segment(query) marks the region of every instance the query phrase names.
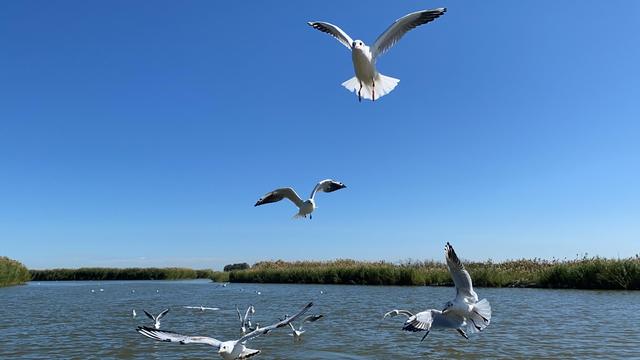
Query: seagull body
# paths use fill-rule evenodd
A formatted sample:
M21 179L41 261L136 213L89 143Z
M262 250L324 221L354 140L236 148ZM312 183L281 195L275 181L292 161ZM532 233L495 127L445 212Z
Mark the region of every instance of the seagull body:
M143 308L143 310L147 317L149 317L153 322L154 320L154 325L155 329L159 329L160 327L160 320L169 312L169 308L164 310L156 316L154 316L145 310Z
M370 47L360 40L354 40L339 27L330 23L316 21L307 23L312 27L328 34L335 38L352 52L352 60L356 76L341 84L350 91L358 94L359 102L363 98L373 100L379 98L392 91L400 80L379 73L376 68L376 59L390 49L407 32L416 27L435 20L446 12L446 8L435 9L418 11L408 14L397 20L378 37L374 44Z
M288 325L292 330L292 334L290 334L294 337L294 341L298 341L301 340L301 336L305 333L305 330L303 330L304 323L307 322L314 322L322 318L324 316L322 315L309 315L302 320L301 323L300 328L296 329L291 321Z
M259 336L266 334L275 329L286 326L291 322L294 321L310 309L313 303L309 303L298 312L298 313L291 317L269 326L255 330L247 334L236 340L226 341L223 342L210 337L182 335L174 332L158 330L148 327L138 327L136 331L145 336L158 341L169 342L177 342L181 344L195 343L208 345L218 348L218 354L225 360L245 359L259 354L260 350L247 348L245 345L247 341Z
M279 201L286 198L295 204L299 209L298 213L294 215L294 218L309 217L311 220L311 213L317 208L315 202L314 198L317 192L325 192L327 193L342 189L346 187L343 183L330 179L326 179L321 181L316 185L311 193L310 198L303 201L293 188L280 188L266 194L256 202L254 206L258 206Z
M414 314L406 310L393 310L386 313L383 318L390 316L405 315L407 319L403 326L402 330L415 332L427 331L422 340L427 336L432 328L449 328L456 329L460 335L468 339L467 333L475 333L483 330L489 325L491 317L491 307L486 298L480 301L472 286L471 277L459 259L452 246L447 242L445 249L445 256L448 268L456 288L456 296L454 300L446 303L443 311L431 309Z

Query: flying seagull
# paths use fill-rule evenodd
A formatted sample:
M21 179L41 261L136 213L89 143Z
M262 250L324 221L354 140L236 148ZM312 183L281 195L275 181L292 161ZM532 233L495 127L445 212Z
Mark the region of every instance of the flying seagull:
M305 330L303 330L304 323L307 322L314 322L322 318L324 316L322 315L309 315L302 320L301 323L300 328L296 329L291 321L288 325L292 330L292 334L291 334L294 338L295 341L301 340L301 336L305 333Z
M206 310L212 310L210 311L220 310L219 308L215 307L205 307L201 305L202 306L184 306L184 308L189 309L197 309L202 311L203 312Z
M402 38L409 30L437 19L446 12L446 8L438 8L436 9L417 11L404 16L394 22L376 40L374 44L370 47L360 40L354 40L337 26L326 22L313 21L307 23L312 27L335 38L346 47L351 50L353 63L356 76L341 84L351 92L357 92L359 102L363 98L373 100L379 98L392 91L400 80L379 73L376 68L376 62L378 57L386 52Z
M272 325L255 330L243 336L236 340L224 341L224 342L210 337L182 335L174 332L159 330L148 327L138 327L136 331L145 336L158 341L169 342L177 342L181 344L196 343L209 345L218 349L218 353L224 360L245 359L259 354L260 350L247 348L245 345L247 341L259 336L270 332L275 329L287 326L290 322L294 321L308 311L314 303L310 302L297 313L293 316L280 321Z
M479 301L477 294L473 291L471 277L459 259L452 246L447 242L445 249L445 256L448 268L456 288L456 298L446 303L443 310L431 309L414 314L406 310L393 310L385 314L383 318L389 316L404 315L408 318L404 324L403 330L415 332L427 331L422 340L427 336L432 328L455 328L461 336L468 338L467 333L472 333L482 331L489 325L491 317L491 306L486 299Z
M249 330L251 329L251 325L250 316L255 313L255 309L253 305L250 305L245 312L245 314L243 318L240 312L240 311L236 305L236 310L238 317L239 320L241 324L241 330L242 334L244 334Z
M317 192L325 192L327 193L342 189L346 187L343 183L330 179L326 179L319 182L314 188L309 199L303 201L293 188L280 188L266 194L256 202L254 206L258 206L279 201L286 198L293 202L299 209L298 213L294 215L294 218L307 217L312 218L311 213L317 208L315 202L314 197Z
M156 316L154 316L145 310L143 308L143 311L146 315L148 317L152 320L154 321L154 325L155 329L159 329L160 327L160 321L169 311L168 307L167 309L164 310Z

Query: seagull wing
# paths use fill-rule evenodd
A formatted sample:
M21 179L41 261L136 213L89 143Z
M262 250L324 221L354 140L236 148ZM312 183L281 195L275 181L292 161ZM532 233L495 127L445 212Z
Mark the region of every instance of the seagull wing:
M258 206L269 203L277 202L285 198L290 200L300 209L303 205L303 201L295 191L294 189L290 188L280 188L266 194L256 202L254 206Z
M342 189L346 187L343 183L336 181L332 179L326 179L321 181L314 187L314 188L310 196L311 199L314 199L315 194L318 192L327 192L327 193Z
M155 318L158 320L159 320L165 316L169 311L169 308L168 308L164 310Z
M337 26L326 22L308 22L308 25L320 31L328 34L335 38L346 47L351 50L353 41L349 35L348 35L341 29Z
M324 317L324 316L320 314L315 314L317 315L310 315L305 317L302 321L303 323L306 322L314 322Z
M184 335L169 331L159 330L145 326L139 327L135 330L145 336L158 341L169 342L176 342L182 344L194 343L210 345L210 346L219 347L221 343L219 340L210 337L196 336L192 336Z
M247 322L249 318L250 313L251 313L255 311L252 304L247 309L245 313L243 321L243 325L247 324Z
M155 321L156 319L153 315L149 313L145 310L143 308L143 311L147 317L148 317L152 320Z
M446 8L436 8L438 9L425 10L414 12L404 16L393 23L377 38L372 48L372 53L373 59L375 59L386 52L402 38L409 30L432 21L438 18L446 12Z
M456 313L450 312L443 313L442 311L436 310L431 310L432 319L432 328L453 328L457 329L466 326L465 318Z
M469 301L476 302L478 301L478 296L473 290L471 277L458 257L451 245L447 242L445 249L445 255L448 268L455 285L457 294L456 297L460 296Z
M236 305L236 310L238 318L238 319L242 324L243 326L244 324L243 319L240 311L238 307Z
M288 324L294 321L305 313L313 306L313 302L309 302L306 306L301 309L298 313L279 322L272 325L257 329L245 335L238 340L239 343L246 341L261 335L266 334L274 329L279 328L284 326L288 326Z

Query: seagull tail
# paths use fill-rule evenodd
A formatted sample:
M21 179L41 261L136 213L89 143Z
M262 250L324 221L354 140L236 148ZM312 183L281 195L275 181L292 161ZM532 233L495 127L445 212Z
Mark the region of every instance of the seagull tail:
M400 80L398 79L380 74L378 74L375 80L375 88L371 86L373 84L368 84L362 83L362 89L360 89L360 80L354 77L342 83L342 85L348 90L357 94L359 90L362 98L372 100L374 95L376 100L392 91L396 87Z
M476 314L480 317L485 326L489 325L491 317L491 307L490 302L485 299L483 299L474 305L473 310Z

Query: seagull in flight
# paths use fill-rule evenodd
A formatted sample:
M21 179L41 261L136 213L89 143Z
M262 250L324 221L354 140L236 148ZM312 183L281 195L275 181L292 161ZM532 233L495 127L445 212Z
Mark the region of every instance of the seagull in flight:
M357 93L359 102L363 98L375 101L376 97L379 98L392 91L398 83L399 79L386 76L379 73L376 68L376 62L378 57L386 52L402 38L409 30L430 22L441 16L446 12L446 7L427 10L417 11L406 15L400 18L393 23L379 36L371 47L367 46L362 40L354 40L337 26L330 23L317 21L307 22L310 26L335 38L346 47L351 50L353 64L356 76L341 84L348 90Z
M143 311L146 315L148 317L153 321L154 321L154 325L155 329L159 329L160 327L160 321L169 311L168 307L167 309L164 310L156 316L154 316L145 310L143 308Z
M250 316L255 313L255 309L253 305L250 305L247 309L243 318L240 312L240 311L236 305L236 310L238 317L239 320L241 324L241 330L242 334L244 334L249 330L251 329L251 325Z
M311 193L310 198L303 201L293 188L280 188L266 194L257 201L254 206L258 206L279 201L285 198L289 199L292 202L299 208L299 212L294 215L294 219L309 216L310 220L312 217L311 213L317 208L315 202L314 198L317 192L324 192L328 193L342 189L346 187L343 183L330 179L326 179L321 181L316 185Z
M320 314L316 315L310 315L306 317L301 321L301 326L297 329L296 329L291 321L288 325L292 330L292 334L289 334L294 337L294 341L298 341L301 340L301 336L305 333L305 330L303 330L304 323L307 322L314 322L324 317Z
M220 308L214 307L205 307L201 305L202 306L184 306L184 308L189 309L197 309L202 311L203 313L205 310L209 310L213 311L220 310Z
M406 310L393 310L386 313L383 318L390 316L405 315L407 319L402 330L415 332L427 331L421 340L424 340L432 328L449 328L456 329L460 335L468 339L468 333L475 333L483 330L489 325L491 317L491 307L489 302L485 299L478 301L478 297L473 289L470 275L459 259L452 246L447 242L445 249L445 256L448 268L456 288L456 296L454 300L446 303L443 310L431 309L414 314Z
M176 342L182 344L194 343L209 345L218 349L218 354L225 360L245 359L259 354L261 350L251 349L246 347L246 342L261 335L267 334L275 329L287 326L290 322L294 321L308 311L314 303L310 302L297 313L293 316L280 321L272 325L255 330L243 336L236 340L222 341L210 337L182 335L171 331L167 331L159 330L144 326L138 327L136 331L145 336L158 341L167 342Z

